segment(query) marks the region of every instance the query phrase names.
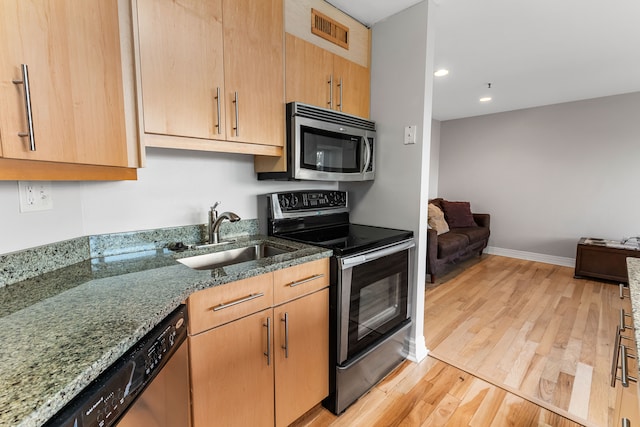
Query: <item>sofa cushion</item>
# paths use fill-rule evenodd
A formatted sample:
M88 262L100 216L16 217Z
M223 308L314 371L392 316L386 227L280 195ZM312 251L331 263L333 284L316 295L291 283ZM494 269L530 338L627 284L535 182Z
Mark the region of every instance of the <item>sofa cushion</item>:
M468 237L470 244L472 244L488 239L490 232L489 228L483 227L465 227L461 228L458 228L450 230L458 234L462 234Z
M461 251L464 252L464 250L469 244L469 239L466 235L452 232L448 232L438 236L437 243L438 251L437 258L445 258L449 256L453 255Z
M440 235L449 231L449 227L447 223L444 218L444 213L435 205L430 203L428 206L428 224L432 229L436 230L437 234Z
M445 218L450 228L471 227L477 227L472 215L469 202L452 202L444 200L440 203L444 212Z

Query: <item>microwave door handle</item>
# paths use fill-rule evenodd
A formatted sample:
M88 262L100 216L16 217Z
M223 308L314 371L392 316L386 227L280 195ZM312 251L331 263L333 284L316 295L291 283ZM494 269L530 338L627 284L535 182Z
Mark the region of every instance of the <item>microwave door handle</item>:
M364 174L368 168L371 160L371 146L367 137L368 136L363 136L362 138L364 143L365 155L365 160L361 173Z

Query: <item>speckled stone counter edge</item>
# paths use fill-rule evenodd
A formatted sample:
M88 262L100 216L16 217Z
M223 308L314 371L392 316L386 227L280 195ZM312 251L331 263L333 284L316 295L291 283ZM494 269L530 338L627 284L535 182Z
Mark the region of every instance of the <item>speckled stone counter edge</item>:
M635 328L636 354L640 354L640 279L640 258L633 258L629 257L627 260L627 265L629 281L630 298L632 307L632 315Z
M0 254L0 288L12 284L92 258L164 248L170 242L198 243L206 240L207 225L201 224L157 229L106 234L81 237L6 254ZM247 235L258 234L258 223L257 218L230 223L226 222L221 225L220 232L221 236L226 239Z

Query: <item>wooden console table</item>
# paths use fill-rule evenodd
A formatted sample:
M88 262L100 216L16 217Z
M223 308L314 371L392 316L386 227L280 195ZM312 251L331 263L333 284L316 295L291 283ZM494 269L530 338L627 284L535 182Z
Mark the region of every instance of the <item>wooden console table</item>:
M602 239L588 238L581 238L577 245L577 250L575 266L575 278L581 278L588 277L609 280L619 282L628 283L628 279L626 261L626 257L640 258L640 250L631 248L618 247L607 245L607 241Z

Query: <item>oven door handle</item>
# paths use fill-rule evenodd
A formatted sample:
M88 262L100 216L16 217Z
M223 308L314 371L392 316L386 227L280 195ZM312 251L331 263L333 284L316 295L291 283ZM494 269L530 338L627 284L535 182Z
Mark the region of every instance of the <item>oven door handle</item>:
M340 265L342 270L348 269L383 257L415 247L415 243L413 239L410 239L394 245L383 248L380 250L363 254L341 259Z

